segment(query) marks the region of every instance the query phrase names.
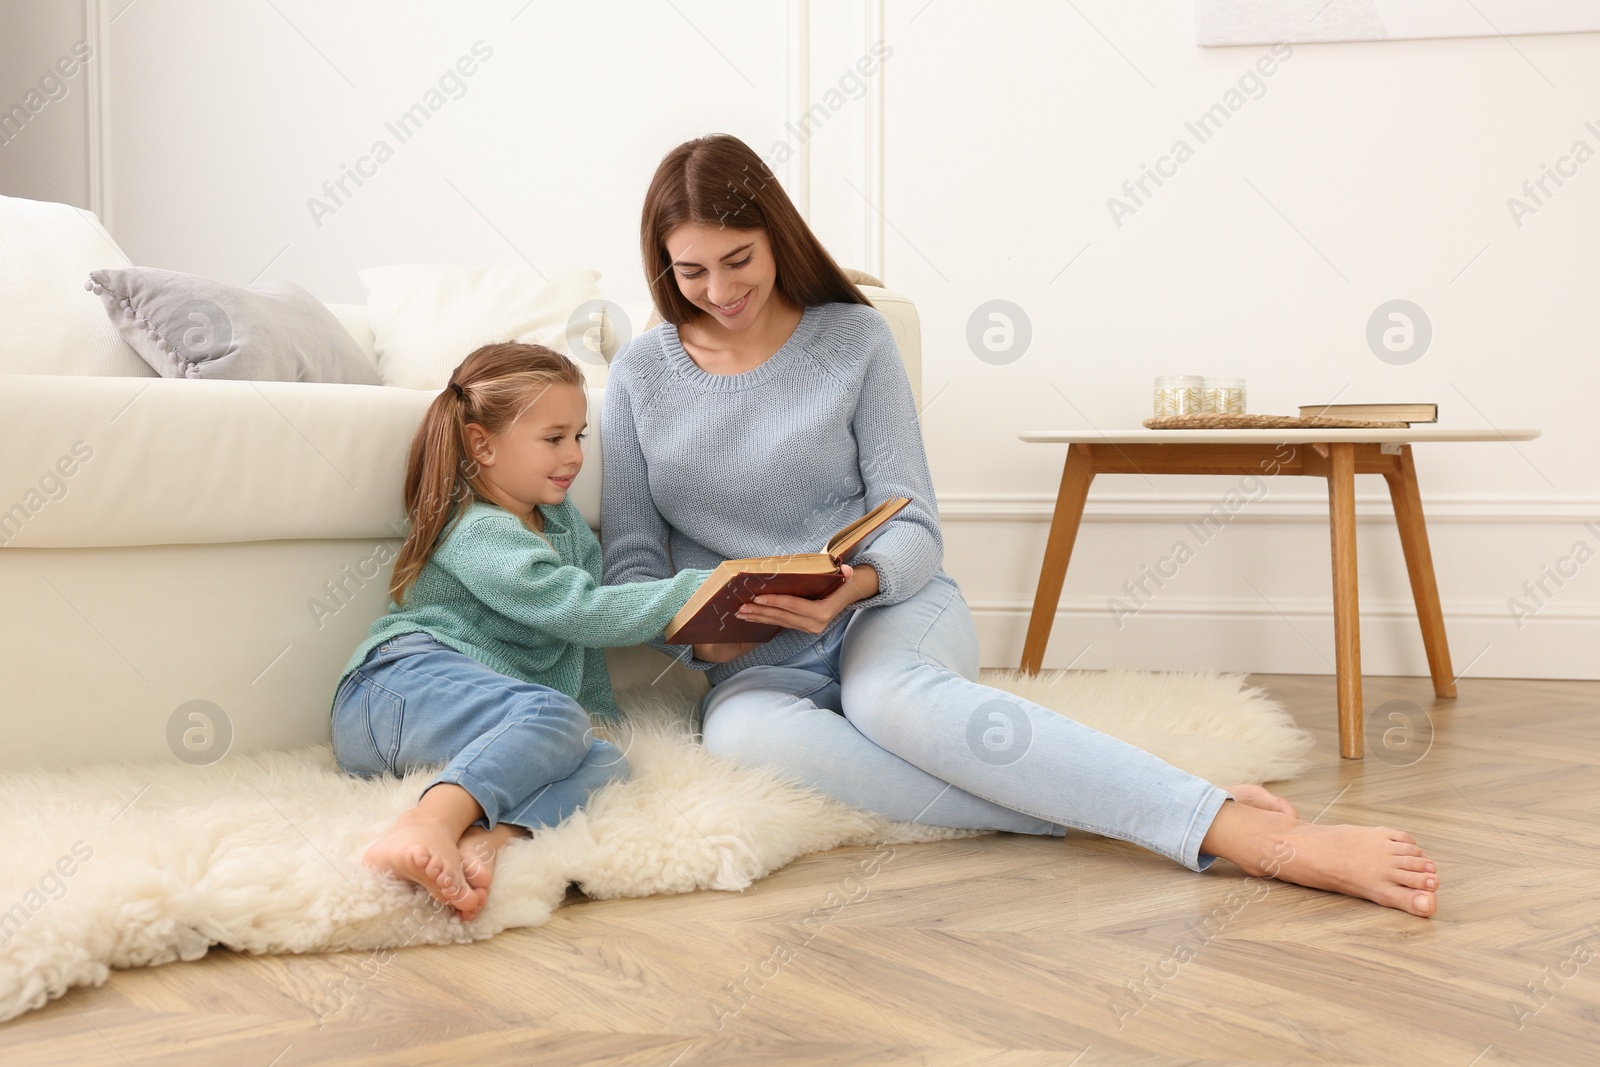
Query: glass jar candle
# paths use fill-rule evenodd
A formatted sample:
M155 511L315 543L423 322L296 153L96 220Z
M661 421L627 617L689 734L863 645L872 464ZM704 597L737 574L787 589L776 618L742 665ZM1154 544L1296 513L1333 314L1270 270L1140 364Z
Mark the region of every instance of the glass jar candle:
M1200 376L1163 376L1154 379L1154 415L1159 416L1201 413L1203 404L1205 379Z
M1245 380L1241 378L1220 378L1206 377L1204 381L1203 389L1202 410L1206 412L1238 414L1244 414L1246 410L1246 397Z

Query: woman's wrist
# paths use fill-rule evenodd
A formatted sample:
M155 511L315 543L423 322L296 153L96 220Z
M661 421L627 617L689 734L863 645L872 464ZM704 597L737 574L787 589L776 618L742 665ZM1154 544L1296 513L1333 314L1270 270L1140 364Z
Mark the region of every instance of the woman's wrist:
M750 643L701 643L692 645L694 657L704 662L719 664L729 662L746 654L759 644L751 641Z
M869 599L877 595L881 588L878 574L875 568L866 563L853 568L844 588L851 591L847 604Z

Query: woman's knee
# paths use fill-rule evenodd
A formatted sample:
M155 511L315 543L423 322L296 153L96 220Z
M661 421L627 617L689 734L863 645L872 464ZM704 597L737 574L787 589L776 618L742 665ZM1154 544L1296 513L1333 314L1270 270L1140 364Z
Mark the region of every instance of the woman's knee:
M832 679L807 671L776 667L749 669L718 685L708 694L703 705L702 742L707 751L722 758L749 766L765 766L783 762L798 732L805 733L804 717L810 715L833 715L839 698Z
M936 710L966 702L963 692L972 686L958 671L932 663L917 663L895 671L875 670L856 670L846 675L840 686L844 713L853 725L877 743L895 749L899 739L925 731Z
M740 763L752 762L748 757L759 744L760 710L746 695L721 698L714 690L706 701L701 730L702 744L707 751L721 758Z
M857 659L842 670L840 683L841 699L847 715L853 718L856 707L888 710L914 707L927 699L928 691L945 679L958 677L957 673L941 665L927 662L913 655L866 660Z
M792 715L801 711L795 697L785 693L748 692L718 701L708 701L702 726L702 743L706 750L715 756L743 766L758 767L781 765L787 761L789 727ZM832 714L807 704L806 708L820 714Z

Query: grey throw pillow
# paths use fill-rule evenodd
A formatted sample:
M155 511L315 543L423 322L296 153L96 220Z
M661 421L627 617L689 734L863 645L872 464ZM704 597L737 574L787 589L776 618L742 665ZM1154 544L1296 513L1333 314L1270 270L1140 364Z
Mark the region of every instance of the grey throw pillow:
M320 382L381 385L375 366L329 310L306 290L287 282L239 288L199 276L151 268L137 267L92 271L84 287L100 297L114 325L140 356L164 377Z

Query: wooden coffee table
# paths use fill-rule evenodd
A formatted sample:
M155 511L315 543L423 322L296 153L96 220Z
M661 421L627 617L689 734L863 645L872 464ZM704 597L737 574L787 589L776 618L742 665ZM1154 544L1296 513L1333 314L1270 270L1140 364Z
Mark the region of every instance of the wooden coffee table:
M1532 440L1541 434L1537 429L1460 430L1428 425L1397 429L1344 429L1029 431L1018 434L1024 442L1069 445L1021 662L1024 672L1039 672L1091 482L1097 474L1297 475L1323 477L1328 484L1332 553L1338 718L1341 756L1361 759L1363 749L1354 480L1356 474L1381 474L1387 480L1435 692L1440 698L1454 698L1456 691L1411 448L1414 442L1507 442Z

